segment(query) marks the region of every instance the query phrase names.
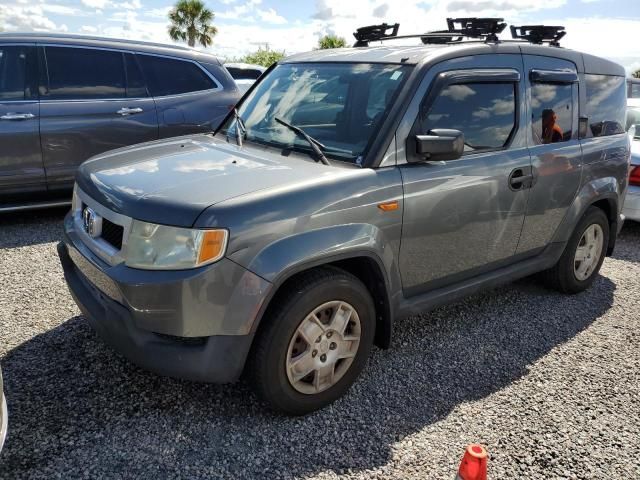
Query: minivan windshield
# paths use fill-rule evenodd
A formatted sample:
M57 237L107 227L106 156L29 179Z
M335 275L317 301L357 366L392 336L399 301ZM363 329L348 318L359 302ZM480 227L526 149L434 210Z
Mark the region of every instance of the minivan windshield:
M309 142L276 120L277 117L302 130L323 145L323 153L329 158L361 164L365 153L394 102L412 67L392 64L340 63L294 63L277 65L237 108L239 116L245 121L244 140L281 148L310 152ZM236 119L232 114L219 130L233 142L236 137Z

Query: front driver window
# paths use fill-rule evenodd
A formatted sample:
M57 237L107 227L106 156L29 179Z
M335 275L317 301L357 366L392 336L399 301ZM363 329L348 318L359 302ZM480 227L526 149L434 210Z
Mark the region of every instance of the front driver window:
M499 149L506 146L515 128L516 118L515 83L462 83L448 86L441 91L431 105L424 110L421 116L420 132L426 134L433 129L453 129L461 131L465 138L465 152L475 152Z

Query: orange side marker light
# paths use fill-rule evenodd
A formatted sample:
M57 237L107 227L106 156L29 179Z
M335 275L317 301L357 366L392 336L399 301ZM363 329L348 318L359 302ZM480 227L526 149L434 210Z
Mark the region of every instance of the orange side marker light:
M398 210L399 206L399 202L397 201L388 201L390 202L386 202L378 204L378 208L385 212Z

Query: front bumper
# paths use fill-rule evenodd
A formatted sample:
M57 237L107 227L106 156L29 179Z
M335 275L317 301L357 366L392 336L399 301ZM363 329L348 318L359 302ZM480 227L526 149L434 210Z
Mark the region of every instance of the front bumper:
M640 222L640 187L636 186L629 186L627 192L624 205L623 212L627 220L631 220Z
M254 322L271 287L269 283L227 259L200 269L169 272L135 270L122 265L108 266L82 244L74 233L74 223L66 219L65 224L65 239L57 246L66 281L73 297L83 314L101 337L116 350L135 363L159 374L199 381L224 383L236 380L241 373L254 335Z

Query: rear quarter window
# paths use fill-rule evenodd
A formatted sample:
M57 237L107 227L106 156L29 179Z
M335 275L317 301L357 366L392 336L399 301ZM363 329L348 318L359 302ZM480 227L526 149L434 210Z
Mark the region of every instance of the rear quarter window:
M624 133L626 106L626 79L622 77L605 75L585 74L587 103L586 110L589 125L587 137L599 137Z
M144 74L151 95L156 97L163 96L176 95L219 88L219 85L204 72L203 69L194 63L189 61L139 54L138 58Z

